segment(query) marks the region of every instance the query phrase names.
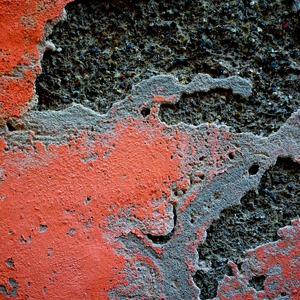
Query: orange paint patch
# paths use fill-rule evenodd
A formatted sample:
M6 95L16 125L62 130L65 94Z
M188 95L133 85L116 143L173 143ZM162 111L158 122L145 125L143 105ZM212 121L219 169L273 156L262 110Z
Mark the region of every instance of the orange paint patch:
M64 6L73 0L43 0L23 1L8 0L0 2L0 26L1 30L0 51L0 118L4 118L12 116L19 116L28 110L28 104L34 94L34 82L38 68L33 72L35 68L31 65L39 66L39 55L37 44L41 41L44 34L44 27L46 22L60 15ZM15 69L19 66L25 67L28 66L28 70L23 72L22 75L15 74Z
M93 134L94 142L89 142L86 134L63 145L51 145L46 150L42 144L38 143L28 151L15 151L1 152L0 165L5 167L1 169L1 196L5 197L0 202L1 217L0 224L1 231L0 244L1 259L0 268L0 284L7 286L8 279L12 278L19 283L18 296L23 299L27 293L32 298L40 298L44 290L48 299L53 299L59 295L64 299L108 299L108 290L119 285L126 285L121 271L127 261L131 258L122 252L123 246L116 238L134 228L138 222L153 230L152 226L165 228L165 207L168 202L161 196L170 194L169 185L182 177L179 168L181 162L179 158L170 158L177 150L179 142L176 138L164 135L159 128L151 132L147 131L146 125L133 122L127 126L120 122L112 132L103 135ZM5 262L11 258L15 267L9 267ZM1 147L3 151L6 144L2 140ZM127 220L123 224L120 220Z

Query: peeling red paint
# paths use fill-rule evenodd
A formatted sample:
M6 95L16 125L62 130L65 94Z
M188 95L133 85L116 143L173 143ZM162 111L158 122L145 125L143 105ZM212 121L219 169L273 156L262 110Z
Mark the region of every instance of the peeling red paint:
M148 225L148 230L157 230L162 233L165 229L165 199L159 200L164 195L171 195L167 187L174 181L179 180L182 176L179 168L181 160L177 157L170 158L176 151L179 141L163 134L159 129L148 134L144 124L132 122L125 124L119 122L113 132L103 135L94 135L95 142L88 142L86 132L79 138L58 146L50 145L47 150L41 143L35 143L27 153L17 149L4 153L5 141L1 141L2 154L0 164L5 167L1 174L1 194L6 195L5 199L0 204L2 215L0 226L2 232L0 246L2 255L1 274L1 282L6 282L5 278L13 278L19 282L19 295L24 298L27 293L38 298L44 286L47 286L47 298L55 297L58 289L67 298L77 298L95 297L103 299L107 298L106 291L123 282L120 272L128 258L115 252L120 246L116 240L117 236L130 228L115 227L110 229L113 218L131 218L136 222L142 222ZM13 256L15 268L3 268L4 261ZM47 231L40 233L38 229L40 224L47 224ZM94 160L86 160L92 155L96 155ZM48 256L48 248L52 248L52 254ZM43 269L43 276L35 277ZM87 197L91 200L88 204L84 203ZM73 235L67 234L72 227ZM31 286L27 287L27 282L32 282ZM154 211L160 214L154 216Z
M25 113L29 107L29 103L33 97L34 93L34 83L36 75L40 72L40 64L39 60L40 56L37 45L42 39L44 35L44 27L46 22L53 19L61 14L63 7L73 0L41 0L25 1L3 0L0 3L0 25L1 29L0 50L0 118L6 118L12 116L19 116ZM18 71L19 67L25 68L25 71Z
M299 219L294 221L292 226L287 226L279 230L279 235L282 240L260 246L257 248L248 252L249 257L243 262L241 274L235 265L231 263L235 271L235 277L226 276L219 288L218 295L221 300L242 299L249 299L262 300L267 298L272 299L283 294L289 295L294 300L298 300L300 293L300 232ZM249 279L263 275L267 277L264 283L264 291L257 291L249 286Z

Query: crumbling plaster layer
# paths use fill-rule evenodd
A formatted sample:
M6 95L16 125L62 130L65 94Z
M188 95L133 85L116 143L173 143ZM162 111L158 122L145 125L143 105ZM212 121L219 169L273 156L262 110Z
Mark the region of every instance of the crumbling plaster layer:
M51 32L51 28L57 21L63 17L63 9L67 3L73 0L36 0L28 1L0 0L0 26L1 30L0 47L0 118L5 118L11 116L19 116L26 112L36 101L34 84L37 74L41 72L40 61L40 57L45 49L44 36Z
M197 245L205 239L205 231L224 208L237 204L245 193L257 186L263 173L276 162L278 156L291 157L295 162L300 162L300 111L293 114L279 131L268 137L260 137L250 134L230 134L230 128L212 124L167 126L158 119L159 105L178 101L183 94L223 87L247 98L251 93L251 83L239 77L218 80L201 73L187 86L179 85L172 76L155 77L136 86L128 97L115 105L106 115L100 115L77 104L63 111L26 112L34 94L34 79L38 70L39 59L36 44L41 41L44 22L59 15L67 1L31 1L34 19L44 17L31 28L36 35L27 46L28 31L20 35L17 27L18 39L12 39L12 43L20 43L6 51L8 60L2 59L2 117L11 117L2 121L0 145L0 231L0 298L31 299L198 299L200 292L191 278L198 268ZM281 298L283 291L289 299L298 299L300 293L299 254L299 223L297 219L279 232L281 240L252 249L239 272L233 263L234 276L226 276L220 284L218 294L219 299L252 299ZM266 274L265 291L257 291L249 287L249 279ZM170 239L163 244L154 244L149 236L166 236ZM28 4L14 8L22 16L28 15ZM1 3L4 10L13 9L17 2L7 1ZM248 170L254 163L259 165L258 174L250 175ZM21 76L14 77L16 66L26 69ZM28 64L22 57L24 53L32 53L33 57ZM149 115L142 117L142 109L150 109ZM18 24L20 18L7 23ZM6 121L16 130L10 131ZM8 17L4 13L1 17L2 22Z
M252 134L234 134L225 126L217 126L213 124L167 126L158 119L159 108L162 103L179 101L181 94L218 88L231 88L233 92L246 97L251 94L251 83L239 77L218 80L201 73L187 86L179 85L173 76L157 76L136 86L127 98L113 106L107 115L100 115L77 104L61 112L28 112L19 121L22 130L6 131L1 140L1 241L2 264L1 269L1 280L8 294L14 288L8 284L10 278L18 283L17 293L18 297L45 298L117 299L135 297L139 298L194 299L199 298L199 291L191 278L196 271L198 258L196 248L205 239L205 230L224 208L237 204L245 193L257 186L263 173L276 162L278 156L287 156L298 162L300 158L299 111L293 114L278 132L268 137L259 137ZM255 265L264 266L265 273L276 262L284 270L287 261L298 259L298 223L294 222L294 238L277 245L268 244L265 251L276 248L276 255L282 255L282 260L260 261L256 255ZM248 287L247 281L258 272L258 266L249 273L236 274L237 278L225 279L219 290L219 299L226 299L239 288L238 295L251 294L256 299L262 299L261 294ZM299 272L293 269L280 277L281 287L286 285L291 296L299 291ZM164 236L171 233L169 241L162 245L154 244L148 236ZM254 163L259 165L258 174L250 175L248 170ZM143 117L140 110L150 108L149 116ZM249 258L244 267L251 265L253 260ZM293 252L285 256L286 247ZM13 259L13 267L6 262ZM265 295L275 294L266 290ZM240 286L233 283L236 279Z

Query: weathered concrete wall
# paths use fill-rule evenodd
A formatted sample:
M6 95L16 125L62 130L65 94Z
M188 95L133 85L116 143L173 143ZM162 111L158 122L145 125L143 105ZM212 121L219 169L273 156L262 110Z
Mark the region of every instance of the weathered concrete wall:
M216 79L204 74L198 74L189 85L180 85L173 76L157 76L134 87L130 95L113 106L107 114L101 115L80 105L74 105L63 111L29 111L34 96L34 80L40 69L40 51L47 45L42 36L46 21L62 16L62 9L68 1L35 1L27 2L2 1L0 20L3 28L1 42L1 86L0 193L1 229L0 252L0 298L33 299L198 299L200 292L192 278L199 266L197 246L205 240L207 229L224 208L237 204L246 192L257 187L264 172L274 165L278 157L289 157L295 162L300 162L300 111L293 114L279 131L265 138L248 133L241 134L233 133L225 125L203 124L197 126L182 124L168 126L158 118L160 104L179 102L181 95L218 88L231 89L233 93L247 98L251 95L252 83L240 77ZM233 276L225 276L218 289L218 299L300 299L300 220L294 220L291 226L283 227L279 233L280 240L250 250L240 269L232 262ZM251 279L262 275L266 277L263 290L258 291L248 285ZM254 164L259 166L255 175L248 171Z

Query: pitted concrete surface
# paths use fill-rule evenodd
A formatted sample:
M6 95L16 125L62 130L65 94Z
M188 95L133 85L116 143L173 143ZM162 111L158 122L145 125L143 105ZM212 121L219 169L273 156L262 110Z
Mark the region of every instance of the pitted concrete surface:
M197 246L206 240L206 231L224 209L239 204L242 197L249 191L257 188L264 173L281 157L287 157L300 164L300 110L294 113L277 132L267 137L246 133L233 133L229 126L210 123L203 123L197 126L185 124L168 125L159 119L160 105L178 102L183 94L226 88L246 99L252 93L252 82L237 76L215 79L206 74L198 74L188 85L180 85L174 76L155 76L136 85L125 99L114 104L106 114L100 114L76 103L63 111L28 111L34 92L34 78L37 70L27 77L29 87L24 98L15 94L23 90L21 85L17 89L6 86L5 99L2 109L0 148L0 208L1 212L0 267L0 298L37 299L201 299L201 292L192 278L200 267ZM225 275L219 283L216 299L298 299L300 294L299 252L300 228L297 219L278 232L279 240L250 249L240 268L233 262L229 262L233 272L232 276ZM51 18L59 15L65 1L57 1L51 8ZM250 281L262 275L264 279L263 290L255 290ZM11 103L7 95L7 90L12 92ZM257 172L251 171L254 165ZM35 56L32 61L39 62Z

